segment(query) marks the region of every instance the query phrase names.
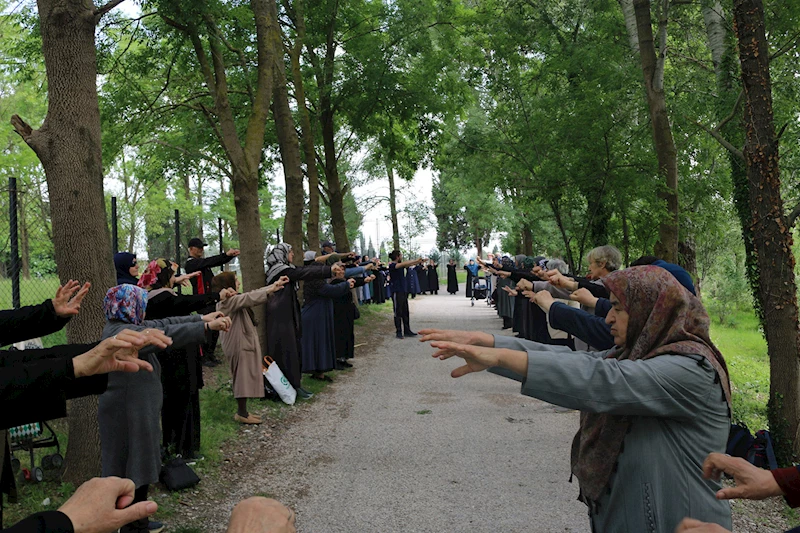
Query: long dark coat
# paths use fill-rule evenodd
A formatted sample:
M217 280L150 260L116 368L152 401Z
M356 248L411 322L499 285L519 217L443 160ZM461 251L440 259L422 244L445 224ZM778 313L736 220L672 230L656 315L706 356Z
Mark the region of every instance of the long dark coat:
M458 292L457 269L457 264L447 264L447 289L448 293L455 294Z
M372 282L373 286L373 303L380 304L386 302L386 276L385 269L377 269L372 272L376 276L374 281Z
M349 292L345 294L332 299L333 303L334 328L336 359L349 359L354 357L354 324L356 307ZM331 284L335 286L344 283L346 279L332 279ZM356 278L356 287L363 285L365 279L361 278ZM379 282L376 274L375 282ZM383 287L381 287L381 293L383 293Z
M439 282L438 265L428 265L427 273L429 290L432 292L438 292L439 288Z
M299 266L295 268L282 270L274 279L267 279L265 284L269 285L281 276L288 276L291 282L266 302L266 345L261 352L274 359L292 386L297 389L301 384L301 361L302 347L300 341L302 334L301 310L297 296L297 286L296 282L305 280L324 279L331 277L331 266L318 267L314 266Z
M466 272L466 288L465 290L467 298L472 298L473 288L473 282L474 278L470 270L469 270L465 264L464 269Z
M420 292L425 293L430 290L429 285L427 273L426 269L422 265L418 265L413 269L416 271L419 284Z
M334 308L333 298L346 297L352 298L349 286L340 284L333 285L324 280L312 280L304 284L304 305L301 312L303 325L302 346L302 372L307 373L322 373L334 369L336 357L335 349Z

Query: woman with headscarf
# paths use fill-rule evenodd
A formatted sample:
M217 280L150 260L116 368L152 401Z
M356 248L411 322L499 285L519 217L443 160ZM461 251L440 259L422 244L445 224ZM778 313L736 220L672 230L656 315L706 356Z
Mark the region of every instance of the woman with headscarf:
M334 328L334 339L337 369L349 368L354 366L346 360L354 358L354 326L357 310L350 293L346 292L341 295L332 297ZM336 286L342 285L347 286L352 280L355 287L374 281L379 271L375 271L371 276L364 278L347 279L343 269L334 269L331 285Z
M448 264L446 265L447 269L447 290L449 294L455 294L458 292L457 269L457 265L454 259L450 259Z
M168 455L179 455L188 460L199 456L201 429L199 391L204 386L200 345L192 344L181 348L175 348L163 353L160 359L163 392L162 423L163 447ZM198 276L199 272L175 277L177 265L164 258L159 258L150 262L138 282L139 286L147 290L147 314L149 319L162 319L187 316L205 309L224 298L217 291L199 295L178 295L172 287L183 284L188 285L188 280Z
M592 530L672 533L685 515L731 529L731 512L728 502L716 500L720 482L704 478L701 466L708 453L725 451L730 425L730 385L725 360L709 338L709 318L701 303L667 271L650 265L612 272L603 278L614 305L606 318L612 329L616 347L602 352L581 352L512 338L481 333L431 330L421 331L438 351L433 355L443 360L456 355L467 363L451 372L454 378L494 366L523 380L522 393L556 405L581 410L580 428L572 443L571 472L579 479L580 499L588 506Z
M270 285L283 276L289 277L290 283L266 302L266 345L263 353L274 359L291 385L297 390L298 396L302 399L310 399L313 395L301 387L302 366L302 348L301 344L302 330L301 310L297 296L297 282L318 279L326 279L331 277L331 267L326 265L319 267L313 265L303 266L296 266L292 263L294 259L294 252L290 244L282 243L273 248L267 255L267 272L265 276L266 285Z
M468 263L464 265L464 269L465 269L467 273L466 282L466 297L472 299L474 278L477 277L478 271L480 267L479 265L475 263L474 259L470 259Z
M330 377L324 374L336 367L336 360L333 298L349 298L351 302L353 297L351 291L355 284L352 278L349 283L333 285L325 279L316 279L305 282L303 291L304 303L301 312L303 335L301 340L302 350L302 372L311 374L311 378L324 381L333 381ZM344 267L338 263L331 266L331 273L335 276L344 272ZM304 258L304 265L314 264L314 252L307 252Z
M496 306L497 311L503 322L502 329L508 329L512 327L516 302L515 297L505 290L504 286L512 290L516 284L510 278L498 277L497 283ZM504 256L500 262L504 270L513 268L513 262L510 257Z
M116 273L117 285L128 284L136 285L138 282L138 269L136 257L136 254L125 252L119 252L114 254L114 261Z
M264 398L265 392L262 371L262 354L253 312L252 308L266 303L273 294L281 290L289 281L288 277L281 277L271 285L241 294L238 293L240 286L236 272L221 272L213 278L211 286L213 291L217 291L223 297L216 307L218 311L231 318L231 329L220 334L223 351L230 365L233 392L237 402L237 411L233 419L242 424L258 424L262 422L260 416L248 411L247 404L248 398Z
M156 354L161 351L153 346L139 350L139 357L152 365L154 371L133 373L113 372L109 374L107 391L99 397L98 416L101 444L102 475L132 479L136 488L133 503L146 500L149 485L158 481L161 468L161 432L159 423L162 403L161 365ZM203 342L207 330L227 330L231 320L214 314L167 318L162 320L145 320L147 305L147 292L139 286L124 284L109 289L104 300L104 310L107 321L103 331L103 339L113 337L123 330L145 331L149 329L160 329L173 339L171 349ZM120 533L144 533L148 531L148 520L145 518L123 526Z
M439 285L439 280L438 265L433 259L429 259L429 263L426 270L428 281L428 287L430 292L435 295L438 295Z

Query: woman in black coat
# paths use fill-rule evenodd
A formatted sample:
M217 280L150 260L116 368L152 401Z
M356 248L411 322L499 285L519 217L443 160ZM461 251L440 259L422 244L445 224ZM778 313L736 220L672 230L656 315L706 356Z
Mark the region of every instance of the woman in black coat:
M456 294L458 292L457 269L457 265L452 258L447 266L447 289L448 293L452 294Z
M426 270L428 281L428 287L429 291L433 294L438 295L439 285L438 265L431 259L428 265Z
M271 284L281 276L288 276L291 282L269 299L266 305L266 344L263 353L273 358L280 368L289 382L297 391L299 398L308 399L313 395L301 387L301 374L302 349L300 341L302 334L301 310L297 296L297 281L331 278L331 266L317 267L313 265L296 267L293 263L294 253L290 244L281 243L268 253L267 260L268 270L265 277L266 285Z

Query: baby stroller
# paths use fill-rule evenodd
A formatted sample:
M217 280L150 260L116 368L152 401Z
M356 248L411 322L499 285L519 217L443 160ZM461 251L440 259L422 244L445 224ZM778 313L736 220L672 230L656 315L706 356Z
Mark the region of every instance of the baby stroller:
M484 277L476 277L473 283L473 288L471 300L471 306L474 306L475 299L486 299L488 295L488 288L486 280Z

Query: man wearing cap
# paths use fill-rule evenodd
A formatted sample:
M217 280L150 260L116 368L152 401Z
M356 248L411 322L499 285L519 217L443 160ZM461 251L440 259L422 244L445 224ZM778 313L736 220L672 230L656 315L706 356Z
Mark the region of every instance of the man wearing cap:
M190 279L194 295L211 293L211 283L214 276L212 267L220 267L229 262L239 255L240 251L236 249L230 249L225 253L207 258L203 257L206 244L200 238L192 238L188 244L189 257L185 265L186 274L199 271L201 275ZM215 366L220 363L214 354L219 335L217 331L209 331L208 342L203 345L203 365L208 366ZM215 304L203 310L199 314L207 314L215 311Z

